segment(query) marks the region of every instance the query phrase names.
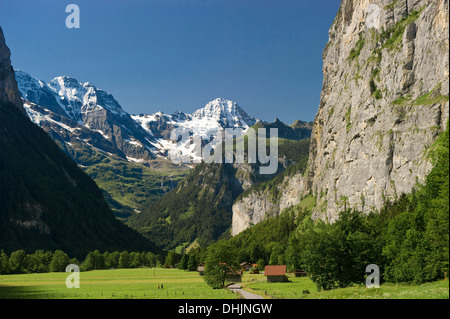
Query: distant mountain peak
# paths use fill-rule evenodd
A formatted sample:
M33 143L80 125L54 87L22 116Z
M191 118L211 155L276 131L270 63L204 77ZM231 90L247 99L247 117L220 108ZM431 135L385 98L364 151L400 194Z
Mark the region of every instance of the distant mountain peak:
M227 127L233 128L234 127L240 127L247 128L255 124L256 120L252 117L247 114L236 102L222 98L217 98L207 103L203 108L201 108L195 111L192 116L196 118L201 118L214 119L218 121L224 128Z
M21 70L15 70L16 79L19 90L23 98L38 105L53 106L53 109L58 106L65 110L65 113L73 119L78 121L82 119L82 112L91 111L97 108L104 109L120 116L128 115L110 93L97 88L91 82L81 82L73 77L65 75L59 76L46 83Z

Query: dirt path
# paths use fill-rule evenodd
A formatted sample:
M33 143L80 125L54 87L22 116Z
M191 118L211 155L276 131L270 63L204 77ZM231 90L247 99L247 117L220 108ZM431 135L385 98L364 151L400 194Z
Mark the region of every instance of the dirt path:
M265 299L260 295L259 295L252 293L246 291L242 289L240 284L235 284L228 286L228 290L229 289L234 292L238 293L245 299Z

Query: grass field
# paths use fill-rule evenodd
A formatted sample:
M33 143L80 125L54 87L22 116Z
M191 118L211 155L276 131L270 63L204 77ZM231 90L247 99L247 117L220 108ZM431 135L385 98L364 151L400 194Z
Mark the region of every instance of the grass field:
M80 288L67 289L65 282L68 273L54 273L7 275L0 275L0 298L20 299L24 298L73 299L109 299L113 298L124 299L130 298L173 299L234 299L239 297L230 291L223 289L215 290L207 285L197 272L188 272L176 269L152 268L140 268L135 269L98 270L80 273ZM163 289L157 289L162 283Z
M4 275L0 275L0 298L15 299L37 299L41 298L50 299L146 299L235 299L239 296L226 289L211 289L197 272L191 272L175 269L151 268L132 269L100 270L80 273L80 288L67 289L65 282L68 273L57 273ZM369 289L362 286L358 286L319 292L310 278L306 277L295 277L291 274L287 275L290 282L284 283L267 283L266 278L263 274L255 275L244 273L242 286L247 290L271 299L374 299L449 299L449 282L446 280L418 285L383 283L379 289ZM157 287L163 283L163 289Z
M318 291L313 281L308 277L295 277L290 273L288 277L290 282L282 283L268 283L263 275L247 275L243 277L243 286L250 292L262 295L266 298L272 298L276 299L280 298L293 299L449 299L449 281L445 280L418 285L411 285L403 283L396 284L394 283L384 283L378 288L369 289L364 286L356 286L325 291Z

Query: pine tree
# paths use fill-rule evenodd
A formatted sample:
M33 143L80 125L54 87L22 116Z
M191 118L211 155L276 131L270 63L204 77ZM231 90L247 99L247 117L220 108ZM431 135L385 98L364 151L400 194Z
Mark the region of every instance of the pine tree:
M122 251L119 258L119 268L129 268L130 266L129 253L126 251Z
M198 264L198 260L195 254L191 254L190 256L189 254L189 259L187 265L187 269L191 270L189 271L193 271L197 270Z

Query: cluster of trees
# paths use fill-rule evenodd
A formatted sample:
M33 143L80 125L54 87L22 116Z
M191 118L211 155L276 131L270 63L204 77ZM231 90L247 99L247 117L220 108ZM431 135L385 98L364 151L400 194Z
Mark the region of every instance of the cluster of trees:
M93 252L88 253L85 259L80 266L80 270L83 271L117 268L129 268L152 267L162 267L164 260L164 255L157 255L151 252L131 252L125 251L119 252L117 251L100 253L97 249Z
M183 254L183 255L179 263L178 264L178 268L181 269L186 270L193 271L197 270L198 264L199 266L199 261L197 255L195 254Z
M65 271L67 265L72 263L79 264L79 262L75 259L70 259L66 253L60 250L56 250L55 252L39 250L32 254L26 254L24 250L18 250L11 253L9 257L2 248L0 255L0 274L9 274L32 273L39 273Z
M37 250L32 254L28 254L23 250L18 250L13 252L8 256L3 249L0 253L0 274L40 273L51 272L64 272L67 265L72 264L79 265L81 271L116 268L160 267L169 264L164 264L168 256L161 255L157 255L151 252L137 252L119 251L101 253L97 250L88 253L85 259L80 263L79 259L69 257L68 254L61 250L51 251Z
M9 255L2 249L0 252L0 274L42 273L51 272L64 272L68 264L74 264L79 265L81 271L108 269L155 267L175 268L192 271L196 271L199 264L204 258L206 250L203 248L196 249L191 249L189 253L179 254L174 251L169 251L165 254L155 254L151 252L132 252L124 251L104 252L102 253L98 250L88 253L83 261L80 261L76 258L70 258L68 254L61 250L51 251L38 250L31 254L27 254L24 250L18 250L13 252Z

